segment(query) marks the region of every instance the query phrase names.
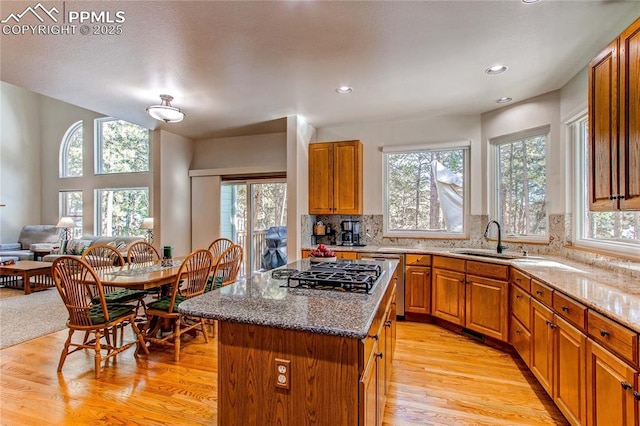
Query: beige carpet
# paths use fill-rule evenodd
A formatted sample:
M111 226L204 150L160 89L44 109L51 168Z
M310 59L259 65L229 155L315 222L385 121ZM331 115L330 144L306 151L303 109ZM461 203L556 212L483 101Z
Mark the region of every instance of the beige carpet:
M66 328L66 321L68 317L68 313L56 289L53 288L25 295L21 289L16 296L0 298L0 348L4 348L55 332ZM9 290L16 291L11 289L2 289L2 293L10 294Z
M8 288L4 287L0 287L0 299L19 296L24 295L24 291L21 289Z

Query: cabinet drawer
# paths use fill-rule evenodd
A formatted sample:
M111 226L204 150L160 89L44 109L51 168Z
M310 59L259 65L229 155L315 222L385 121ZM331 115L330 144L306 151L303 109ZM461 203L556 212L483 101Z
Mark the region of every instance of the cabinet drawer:
M357 258L357 253L355 252L342 252L338 251L334 253L336 253L336 257L337 259L356 260Z
M553 289L550 287L532 278L531 283L531 295L538 300L550 307L552 306Z
M433 258L433 263L432 263L435 268L444 269L460 272L465 272L465 260L461 259L447 257L435 256Z
M467 273L474 275L488 277L506 281L509 277L509 267L505 265L501 265L490 263L481 262L473 261L467 261Z
M518 270L512 267L510 271L510 281L512 282L527 292L531 292L531 278Z
M584 305L561 293L554 291L553 296L553 308L557 314L584 332L585 329L587 308Z
M431 264L431 255L421 255L407 254L406 257L406 265L409 266L430 266Z
M587 322L588 328L588 334L596 341L607 347L634 364L638 363L638 334L620 324L605 317L589 309Z
M531 296L526 292L512 283L510 297L511 311L512 315L518 318L524 327L528 330L530 329L530 317L531 313L530 309L531 305Z

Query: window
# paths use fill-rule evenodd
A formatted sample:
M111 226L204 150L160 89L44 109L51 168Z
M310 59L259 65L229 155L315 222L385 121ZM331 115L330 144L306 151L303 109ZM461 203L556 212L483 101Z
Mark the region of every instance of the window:
M62 139L60 148L59 169L59 178L80 177L83 175L83 121L78 121L69 127Z
M79 238L82 236L83 224L83 202L82 191L60 191L59 195L60 217L71 217L76 222L76 227L71 230L71 238Z
M640 254L640 212L636 211L589 212L588 194L587 190L588 186L587 147L588 139L588 121L585 115L571 125L571 135L574 142L576 163L575 167L576 173L576 183L575 187L577 193L575 211L575 239L576 245L596 248L614 253L628 254L633 253Z
M385 233L412 236L426 236L433 234L439 237L449 234L461 234L465 232L467 211L465 196L467 192L468 146L456 146L436 149L423 149L389 152L384 153L385 197Z
M119 188L117 189L100 189L96 190L96 211L97 215L96 226L96 235L107 236L146 236L145 232L139 228L143 219L149 216L149 201L148 188Z
M542 238L548 238L548 221L546 207L547 186L546 173L546 149L549 126L538 128L491 140L495 153L494 161L495 181L494 191L495 197L494 212L502 226L503 235L519 238L538 240Z
M149 130L134 124L112 118L96 119L96 174L107 174L122 173L149 172L150 151Z

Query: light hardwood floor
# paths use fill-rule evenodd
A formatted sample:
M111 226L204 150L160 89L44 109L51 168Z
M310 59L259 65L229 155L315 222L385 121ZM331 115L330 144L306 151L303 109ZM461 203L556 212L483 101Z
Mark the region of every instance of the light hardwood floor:
M184 344L179 363L174 363L171 350L155 351L135 361L132 349L119 355L116 361L103 368L101 380L94 380L92 355L88 352L73 353L68 357L61 376L56 373L59 354L67 334L66 330L0 351L0 425L216 425L217 374L215 338L208 346L201 337ZM516 360L510 355L434 325L399 322L397 348L390 392L384 419L384 425L566 425L565 420L520 360Z

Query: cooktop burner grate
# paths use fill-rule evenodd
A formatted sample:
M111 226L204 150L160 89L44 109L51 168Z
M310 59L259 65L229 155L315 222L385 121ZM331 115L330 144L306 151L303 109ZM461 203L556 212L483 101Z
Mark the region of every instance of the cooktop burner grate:
M294 269L279 269L272 271L271 276L272 278L277 279L287 279L291 276L299 272L298 270Z
M288 277L287 283L287 287L311 288L316 289L335 290L349 292L370 293L381 274L381 267L374 264L370 265L350 263L332 263L328 262L317 265L314 265L311 269L293 274Z

